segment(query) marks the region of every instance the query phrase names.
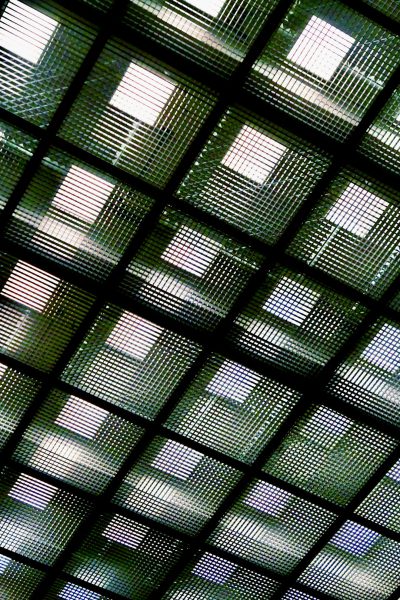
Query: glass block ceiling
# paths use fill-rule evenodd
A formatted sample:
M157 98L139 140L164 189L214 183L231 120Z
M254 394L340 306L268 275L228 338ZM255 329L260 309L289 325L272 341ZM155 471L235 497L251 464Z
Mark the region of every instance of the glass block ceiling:
M400 598L400 11L394 0L36 0L7 0L0 8L0 600L396 600Z

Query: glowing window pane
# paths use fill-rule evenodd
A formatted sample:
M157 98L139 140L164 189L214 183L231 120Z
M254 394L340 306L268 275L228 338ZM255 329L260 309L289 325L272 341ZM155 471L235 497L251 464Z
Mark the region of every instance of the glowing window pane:
M12 52L34 64L37 64L44 50L59 23L41 12L30 7L18 0L10 0L7 5L0 20L0 46Z
M199 233L188 227L182 226L174 237L161 256L162 259L197 276L201 277L206 271L220 250L222 245L208 237Z
M352 522L346 522L333 537L329 543L355 556L364 556L379 538L379 534L365 527Z
M192 574L217 584L224 584L236 570L237 566L230 561L208 553L206 553L198 562L193 569Z
M16 500L29 505L40 510L44 510L57 492L59 488L22 473L15 483L8 494L8 496Z
M174 84L160 76L132 62L128 67L118 87L111 98L110 104L137 119L149 125L154 125L176 87Z
M3 574L7 568L10 563L12 563L12 559L3 555L0 555L0 574Z
M89 439L93 439L101 426L109 414L107 411L93 405L86 401L76 397L71 396L63 407L55 421L57 425L64 427Z
M164 445L153 461L152 466L168 474L183 480L187 480L203 457L203 454L174 441L168 440Z
M85 589L75 584L71 583L67 583L59 594L58 597L64 600L100 600L101 595L90 590Z
M261 379L261 376L237 363L229 361L225 361L209 383L206 388L208 392L232 399L238 402L244 402L254 388Z
M387 475L389 477L394 481L395 481L398 483L400 483L400 461L398 461L390 470Z
M400 346L400 329L390 325L384 324L378 333L371 341L362 353L362 358L375 365L391 373L396 372L400 366L400 354L399 350Z
M285 152L287 148L282 144L270 138L266 135L249 126L244 125L230 148L222 160L222 164L229 168L259 184L263 183L278 163Z
M291 499L291 494L266 482L257 482L252 488L251 490L244 500L245 504L271 516L276 517L282 514L282 513L287 506Z
M325 80L330 80L338 67L347 54L355 41L355 39L320 18L313 16L299 37L288 55L288 59L310 72Z
M124 312L108 337L106 343L112 347L124 352L137 359L144 359L154 345L164 329L152 323L128 312Z
M7 365L0 363L0 379L2 378L6 371L8 367L7 366Z
M225 0L186 0L187 3L194 7L199 9L213 17L217 17L219 13L225 2Z
M133 522L124 516L116 515L111 520L104 531L102 535L108 539L134 549L138 548L146 536L149 529L149 527Z
M42 270L22 261L18 261L10 276L6 282L1 292L2 295L12 300L19 302L25 306L42 312L61 280Z
M82 246L87 238L86 234L76 230L75 228L59 222L58 220L45 216L39 224L35 235L32 240L37 244L43 244L44 242L43 235L53 237L75 248L78 248Z
M265 310L297 326L301 325L312 310L318 299L320 294L303 285L296 282L289 278L284 277L278 284L263 306Z

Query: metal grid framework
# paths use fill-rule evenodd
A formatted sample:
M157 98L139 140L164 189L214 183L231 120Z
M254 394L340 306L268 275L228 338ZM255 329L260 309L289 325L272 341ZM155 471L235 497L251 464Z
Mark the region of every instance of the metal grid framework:
M0 22L0 456L0 596L6 600L223 600L398 600L400 596L400 293L400 93L400 10L392 0L77 0L9 0L1 3Z

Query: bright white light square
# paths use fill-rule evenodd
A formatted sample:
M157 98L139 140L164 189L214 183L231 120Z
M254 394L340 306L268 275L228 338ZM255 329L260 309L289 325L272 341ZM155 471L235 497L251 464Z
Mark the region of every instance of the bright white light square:
M390 373L394 373L400 368L400 329L388 324L384 324L362 353L362 358Z
M201 10L209 15L213 17L217 17L219 13L225 2L225 0L186 0L186 2L192 6Z
M221 161L223 165L248 178L258 184L263 184L271 172L281 159L287 148L282 144L251 127L245 124L231 146Z
M155 458L152 463L153 467L182 480L187 480L203 458L203 454L172 440L168 440L164 445Z
M45 216L38 225L37 231L31 240L36 244L41 245L47 245L46 241L44 236L50 236L66 244L75 248L79 248L84 244L87 239L86 234L79 231L72 227L52 218Z
M71 396L63 407L55 421L56 424L69 430L79 434L88 439L93 439L101 426L109 414L109 412L75 396Z
M276 517L280 516L291 501L292 495L284 490L280 489L273 485L266 482L261 481L256 483L243 501L247 505L260 511L270 516Z
M142 360L145 358L160 336L163 330L162 328L138 316L125 311L120 318L112 331L106 341L108 345L133 357Z
M389 205L389 203L361 187L352 183L350 183L326 215L326 219L331 222L362 238L365 237Z
M287 58L301 67L323 79L329 81L333 76L336 70L347 54L354 43L355 39L327 22L315 16L312 16L305 28L290 51Z
M263 309L295 325L300 326L312 310L319 298L320 294L309 288L287 277L283 277L264 304Z
M176 87L175 85L163 77L137 64L132 62L128 67L118 87L111 98L110 103L112 106L149 125L154 125Z
M8 496L16 500L29 505L40 510L44 510L57 492L58 488L28 475L21 474L8 494Z
M133 549L137 549L146 536L149 530L149 527L143 525L132 521L127 517L115 515L105 529L102 535L111 541L119 543Z
M200 559L192 570L192 574L217 584L224 584L236 570L237 565L230 561L209 553L205 553L203 557Z
M222 244L186 226L182 226L162 254L161 258L167 262L199 277L203 276L221 249Z
M34 64L38 63L43 53L58 24L57 22L41 12L17 0L10 0L7 5L0 20L0 46L8 50Z
M100 600L101 596L99 594L87 589L81 587L75 584L71 583L67 583L59 594L58 597L63 600Z
M353 425L353 421L349 418L326 407L318 407L317 409L301 428L301 435L309 439L313 440L321 446L332 448L350 430Z
M6 371L8 367L7 366L7 365L0 363L0 379L2 378Z
M333 537L329 543L355 556L359 557L365 555L380 537L379 534L365 527L353 522L349 521L345 523Z
M23 261L18 261L1 291L1 295L20 303L25 306L40 312L43 311L59 283L60 279L46 272Z
M2 555L0 555L0 575L4 573L8 566L10 564L13 562L12 559L6 556Z
M241 403L244 402L251 392L261 379L262 376L239 364L229 361L225 361L205 389L211 393L234 400Z

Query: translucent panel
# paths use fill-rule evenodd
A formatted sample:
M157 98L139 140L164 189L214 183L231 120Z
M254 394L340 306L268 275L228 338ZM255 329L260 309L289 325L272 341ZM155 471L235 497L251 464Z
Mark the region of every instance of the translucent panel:
M199 346L187 339L138 316L110 305L102 311L85 340L70 362L63 375L64 380L82 389L128 410L150 418L154 417L198 353Z
M360 121L362 117L395 68L400 43L393 35L337 2L317 3L313 0L301 0L294 4L269 42L259 60L254 65L246 88L264 99L280 106L306 123L323 130L338 139L344 139Z
M72 18L68 13L42 2L35 3L34 8L18 0L9 0L0 19L0 86L1 106L30 121L42 126L47 125L86 54L94 38L93 31L76 17ZM67 55L69 60L62 60Z
M260 238L265 241L272 242L276 240L314 186L329 164L328 156L317 152L315 148L256 116L237 109L229 109L225 114L195 162L180 187L178 193L182 198Z
M165 67L136 54L130 48L114 43L109 43L91 73L79 97L76 101L61 131L64 137L109 162L158 185L162 185L168 179L214 102L212 93Z
M166 423L168 427L192 439L245 462L253 461L275 432L299 399L300 394L289 387L276 382L249 369L238 363L226 360L221 356L216 355L211 358L188 390Z
M367 294L379 298L400 272L398 257L399 247L400 213L396 191L385 187L357 172L344 171L335 180L328 191L300 229L290 247L289 252Z
M35 310L42 313L60 282L60 279L23 261L18 261L16 265L1 290L1 295L24 306Z
M212 516L218 506L237 481L240 475L236 470L208 457L201 453L175 441L158 438L150 446L126 478L116 496L116 501L121 505L185 532L194 533Z
M22 600L28 597L33 591L42 577L42 573L38 570L8 557L0 553L0 591L1 597L5 600Z
M288 574L318 539L334 519L334 515L327 511L280 489L270 484L254 482L230 511L224 516L211 537L211 541L219 547L281 574Z
M356 512L372 521L389 528L400 533L400 516L397 508L400 501L400 462L398 461L388 472L368 495L358 508Z
M315 406L308 410L306 414L297 422L265 465L266 472L280 478L338 504L343 505L347 504L372 475L395 447L395 441L388 436L323 406Z
M326 289L301 275L278 268L269 273L266 281L250 301L247 307L236 320L230 335L231 339L248 353L283 368L304 373L318 372L336 352L356 326L365 312L363 307Z
M142 432L140 428L111 413L75 396L69 396L58 391L53 391L25 432L15 452L15 457L18 461L90 492L97 493L101 492L118 470L140 436Z

